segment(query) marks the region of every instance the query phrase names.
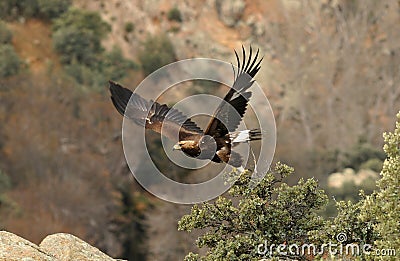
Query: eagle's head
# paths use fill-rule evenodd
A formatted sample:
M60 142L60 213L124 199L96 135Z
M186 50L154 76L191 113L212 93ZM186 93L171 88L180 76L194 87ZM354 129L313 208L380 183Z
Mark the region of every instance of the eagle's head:
M195 148L198 147L198 142L191 140L187 140L183 141L180 141L173 146L173 149L176 150L190 150Z
M214 138L208 135L206 135L201 137L198 141L194 140L188 140L180 141L174 145L173 149L176 150L181 150L185 153L193 157L195 157L199 159L212 159L216 151L217 147L216 143Z

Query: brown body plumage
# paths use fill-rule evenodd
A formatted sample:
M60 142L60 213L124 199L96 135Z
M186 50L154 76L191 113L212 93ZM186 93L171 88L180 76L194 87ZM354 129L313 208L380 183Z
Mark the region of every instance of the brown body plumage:
M242 167L242 157L231 149L238 143L261 139L261 132L258 130L248 130L239 132L235 132L246 110L248 102L251 96L251 91L247 91L253 84L253 78L259 70L262 59L258 60L259 50L252 58L252 50L250 46L250 53L246 62L246 53L242 47L243 60L242 64L235 50L239 71L234 71L234 76L235 80L233 86L224 98L224 102L222 102L215 112L209 123L204 131L200 128L190 119L178 110L171 108L164 104L162 105L157 102L147 101L138 95L116 83L110 81L110 86L111 98L116 109L123 115L138 124L159 133L163 130L161 134L173 140L175 134L179 129L179 141L173 148L181 150L188 156L200 159L210 159L216 163L224 162L236 167ZM224 119L228 126L224 125L219 119Z

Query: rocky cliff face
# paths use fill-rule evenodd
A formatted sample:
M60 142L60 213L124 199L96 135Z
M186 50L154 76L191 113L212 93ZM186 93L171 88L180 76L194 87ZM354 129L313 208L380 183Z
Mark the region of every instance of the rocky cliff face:
M99 260L111 261L119 259L114 259L103 253L98 249L94 247L82 240L70 234L60 233L50 235L43 239L39 246L12 233L5 231L0 231L0 260L14 261L21 260L41 260L39 261L72 260L90 261Z
M269 10L274 10L270 6L276 4L275 1L250 1L238 0L232 1L220 0L186 1L153 0L149 1L142 0L130 1L87 1L77 0L73 3L78 7L99 12L105 20L112 24L112 32L105 44L110 48L114 45L121 47L127 56L134 59L144 39L149 35L165 33L172 39L177 52L177 59L203 56L217 58L227 58L232 56L232 49L237 48L244 44L262 44L263 40L259 39L263 34L262 26ZM181 15L181 22L170 19L169 12L173 9L178 9ZM126 30L127 23L133 25L131 30Z

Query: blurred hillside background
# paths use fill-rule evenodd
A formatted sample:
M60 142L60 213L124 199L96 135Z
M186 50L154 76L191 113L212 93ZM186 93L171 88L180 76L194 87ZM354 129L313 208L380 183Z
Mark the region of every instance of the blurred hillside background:
M280 0L206 0L202 1L132 0L92 1L74 0L1 0L0 8L0 228L18 234L38 244L46 235L57 232L72 233L112 256L133 260L181 260L194 246L195 236L177 231L177 220L191 208L162 202L140 188L126 166L121 143L121 118L112 106L107 89L107 81L113 79L132 89L151 72L170 62L193 57L207 57L234 62L233 49L240 49L241 45L257 47L265 56L261 70L256 78L269 98L276 118L278 139L275 159L287 163L295 168L294 182L301 177L316 177L329 194L337 199L357 200L358 190L362 187L367 193L373 190L384 158L382 132L393 129L396 115L400 108L400 2L396 0L381 1L329 0L312 1ZM192 92L213 91L222 97L226 89L207 84L193 85ZM333 202L326 211L325 216L334 215ZM175 93L175 101L191 93ZM159 138L153 137L154 146L159 146Z

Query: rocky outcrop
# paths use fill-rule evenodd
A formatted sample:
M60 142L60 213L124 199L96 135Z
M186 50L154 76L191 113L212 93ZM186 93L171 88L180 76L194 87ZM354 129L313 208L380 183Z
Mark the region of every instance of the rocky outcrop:
M353 184L357 186L362 186L363 182L369 179L376 180L379 178L379 174L376 172L372 170L368 169L362 169L357 172L353 171L355 170L351 168L347 168L342 171L343 172L332 173L328 178L328 186L332 188L339 188L343 187L344 184L348 183Z
M0 260L15 261L19 260L32 261L34 260L55 261L63 260L61 261L74 260L87 261L102 260L111 261L116 260L103 253L98 249L90 245L84 241L72 235L64 233L59 233L47 236L38 246L27 240L7 231L0 231Z
M231 27L235 26L240 20L243 14L246 5L245 1L241 0L216 0L216 2L215 3L219 18L226 26Z

